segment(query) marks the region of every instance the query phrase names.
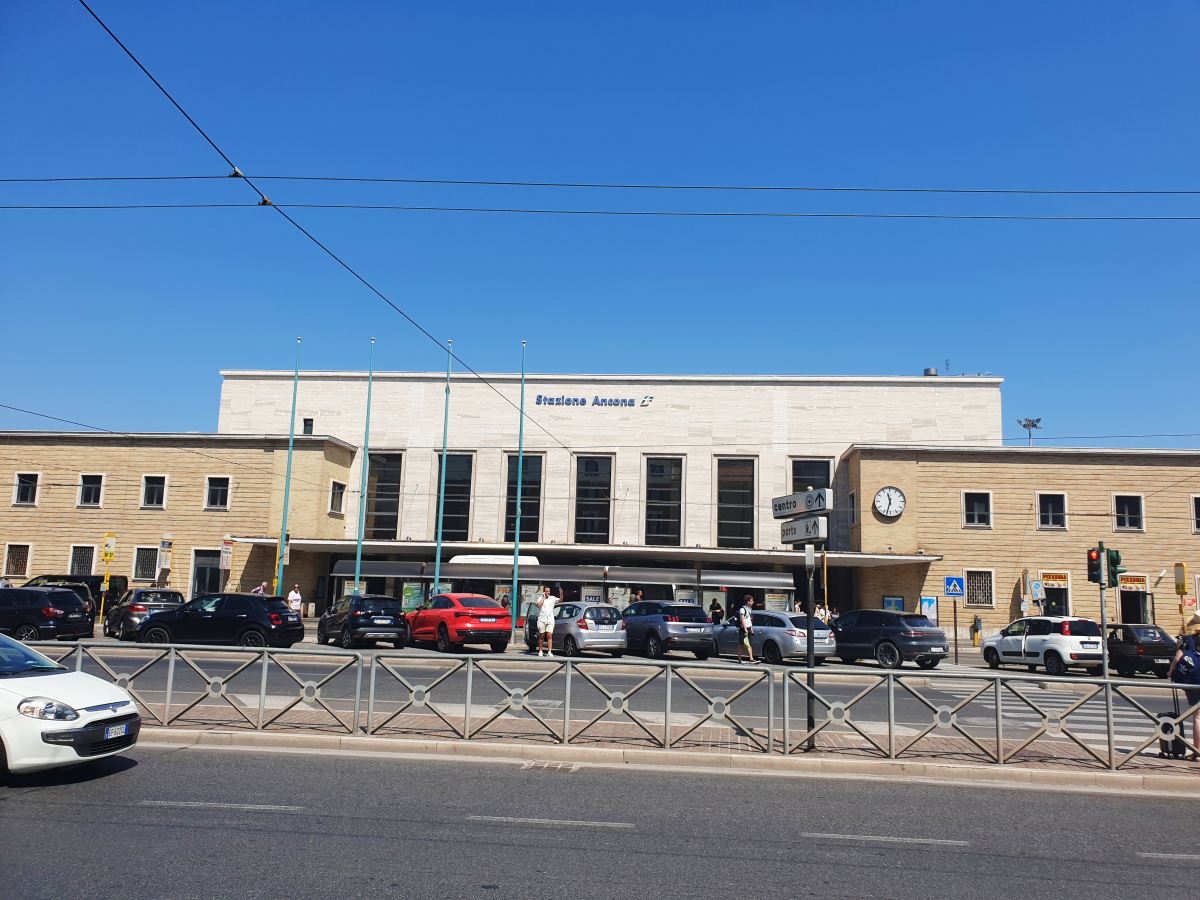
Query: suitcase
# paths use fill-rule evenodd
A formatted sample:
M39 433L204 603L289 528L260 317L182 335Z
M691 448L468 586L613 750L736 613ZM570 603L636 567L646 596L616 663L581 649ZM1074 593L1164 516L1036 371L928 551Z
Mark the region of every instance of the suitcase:
M1186 754L1186 745L1179 735L1183 728L1182 724L1175 724L1175 730L1176 736L1171 740L1159 739L1159 758L1166 758L1183 759ZM1179 717L1179 704L1177 691L1171 690L1174 706L1174 715L1165 713L1158 716L1159 720L1172 720Z

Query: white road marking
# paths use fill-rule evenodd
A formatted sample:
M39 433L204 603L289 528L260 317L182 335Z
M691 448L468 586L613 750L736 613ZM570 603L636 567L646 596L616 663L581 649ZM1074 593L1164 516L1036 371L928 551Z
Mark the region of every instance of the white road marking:
M494 823L572 826L622 828L635 828L633 823L561 820L532 818L485 816L471 815L467 820Z
M265 805L207 802L171 801L160 801L146 800L139 802L138 806L169 808L224 809L250 811L299 811L305 808L301 806L279 805Z
M1139 857L1154 859L1195 861L1200 861L1200 854L1177 854L1149 852L1137 852Z
M969 841L936 839L927 839L907 837L854 835L823 833L802 833L802 837L806 838L847 840L913 844L947 845L954 846L969 846Z

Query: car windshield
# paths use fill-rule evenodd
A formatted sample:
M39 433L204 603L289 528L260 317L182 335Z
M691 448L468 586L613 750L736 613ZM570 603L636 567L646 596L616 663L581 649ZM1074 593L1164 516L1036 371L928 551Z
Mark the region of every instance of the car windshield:
M1157 626L1143 625L1130 626L1136 637L1142 641L1153 642L1172 642L1172 638L1163 630Z
M500 603L490 598L480 596L476 597L464 597L458 598L459 604L465 608L502 608Z
M1089 620L1067 620L1062 623L1061 633L1079 637L1098 637L1102 634L1098 624Z
M0 635L0 677L12 676L27 673L43 672L66 671L64 667L55 663L6 636Z
M615 607L607 606L589 607L585 612L585 618L593 621L616 622L619 617L619 613Z
M401 611L399 603L395 599L388 597L363 597L358 602L359 608L363 611L375 613L380 613L399 614Z
M136 596L140 602L163 603L183 603L183 597L181 593L169 591L142 591Z
M790 620L793 627L804 629L807 628L807 615L791 615ZM814 615L814 631L829 630L827 625Z
M906 615L901 616L903 624L910 627L925 628L936 628L937 626L924 615L916 614Z

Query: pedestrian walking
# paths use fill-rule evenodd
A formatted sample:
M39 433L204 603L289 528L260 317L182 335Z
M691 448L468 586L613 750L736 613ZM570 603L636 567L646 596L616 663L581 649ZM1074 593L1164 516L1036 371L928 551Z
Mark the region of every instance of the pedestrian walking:
M267 581L263 581L260 586L256 588L251 591L252 594L266 594L269 584Z
M738 651L738 662L742 663L742 650L744 645L751 664L755 662L751 646L751 637L753 633L752 612L754 604L754 599L752 595L745 595L743 604L738 611L738 630L739 634Z
M724 617L724 611L718 600L714 598L711 603L709 608L710 618L714 625L719 625Z
M1168 677L1172 682L1183 686L1188 708L1196 707L1192 714L1192 747L1200 747L1200 676L1200 613L1195 613L1185 625L1184 632L1179 638L1177 651L1169 669ZM1200 756L1194 751L1186 758L1190 761L1200 761Z
M554 626L554 615L556 599L552 594L550 587L546 586L543 590L543 596L537 600L539 611L537 620L538 642L538 657L552 656L552 641ZM543 654L543 646L545 646L545 654Z
M292 591L289 594L287 599L290 610L297 613L301 613L302 603L302 596L300 590L299 584L294 584Z

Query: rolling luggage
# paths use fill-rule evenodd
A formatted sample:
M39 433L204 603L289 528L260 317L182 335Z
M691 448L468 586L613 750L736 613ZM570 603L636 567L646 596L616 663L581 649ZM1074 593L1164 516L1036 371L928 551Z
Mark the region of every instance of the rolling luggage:
M1170 740L1159 738L1159 758L1166 758L1183 759L1186 754L1186 746L1182 738L1178 736L1183 726L1179 724L1175 724L1175 737ZM1164 713L1159 715L1160 720L1171 720L1179 717L1179 704L1177 691L1172 690L1171 694L1174 704L1174 715Z

